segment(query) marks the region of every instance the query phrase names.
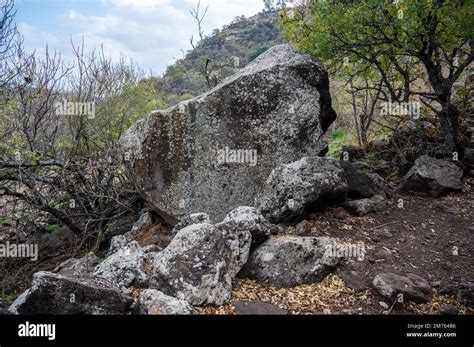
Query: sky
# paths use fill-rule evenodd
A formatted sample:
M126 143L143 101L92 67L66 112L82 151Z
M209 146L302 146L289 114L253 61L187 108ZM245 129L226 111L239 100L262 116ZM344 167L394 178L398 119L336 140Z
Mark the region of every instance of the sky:
M182 56L181 49L187 50L191 48L189 41L191 35L197 36L197 24L188 11L196 6L198 0L16 0L17 18L17 25L24 38L26 50L35 50L40 54L44 53L46 44L49 49L58 51L65 60L72 60L71 40L77 44L83 40L87 49L103 46L105 51L117 60L121 53L139 64L144 70L159 74L163 73L166 67ZM203 23L205 34L211 34L213 29L220 28L239 15L251 16L263 10L263 0L201 0L201 8L210 7Z

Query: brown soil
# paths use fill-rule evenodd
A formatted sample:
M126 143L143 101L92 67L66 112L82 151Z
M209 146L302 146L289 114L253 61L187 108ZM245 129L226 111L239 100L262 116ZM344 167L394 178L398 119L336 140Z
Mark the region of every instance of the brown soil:
M312 229L306 236L323 236L334 237L345 243L354 244L363 244L366 252L364 260L343 264L334 275L329 277L319 284L305 285L290 289L277 289L266 286L261 286L252 281L244 280L237 280L234 286L233 300L260 300L272 303L292 313L388 314L439 313L440 304L451 304L457 307L460 313L473 314L474 310L459 304L454 297L438 294L438 290L447 285L473 281L474 268L471 256L474 249L474 180L467 181L463 193L453 193L440 198L404 195L391 197L388 210L363 217L354 217L349 215L341 208L332 209L309 216ZM402 275L413 273L423 277L430 283L434 290L434 297L430 303L419 305L408 303L404 305L396 305L391 309L383 308L379 302L383 301L390 307L394 304L378 296L370 286L375 274L390 272ZM201 313L231 314L235 311L232 302L226 306L215 308L209 307L201 309ZM290 234L295 232L292 226L286 231Z

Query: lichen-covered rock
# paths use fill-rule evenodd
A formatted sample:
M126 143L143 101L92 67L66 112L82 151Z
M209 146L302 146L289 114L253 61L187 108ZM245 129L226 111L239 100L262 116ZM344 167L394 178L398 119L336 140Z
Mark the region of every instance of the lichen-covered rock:
M350 212L358 216L364 216L370 213L377 212L381 212L387 208L387 202L384 196L376 195L371 198L362 199L349 201L344 204L344 208Z
M33 279L31 287L17 298L9 307L9 311L15 314L30 315L120 315L125 314L131 304L131 298L127 297L116 287L105 281L98 279L75 279L48 272L38 272L33 275Z
M258 202L258 206L262 213L270 222L275 223L291 221L300 218L313 209L325 207L345 202L348 188L345 172L338 161L332 159L316 157L304 157L298 161L290 164L281 165L273 170L265 184L263 192Z
M278 231L278 227L268 222L256 208L252 207L241 206L231 211L223 220L224 223L232 223L241 230L246 230L250 232L252 236L252 244L256 245L260 244L269 238L271 234L276 234Z
M85 278L90 276L96 266L100 263L100 259L95 254L91 252L82 258L78 259L72 258L62 263L53 270L53 272L67 277L74 278Z
M462 190L462 180L463 172L457 165L449 161L437 159L425 155L418 158L415 162L413 166L404 177L400 186L399 189L403 191L410 191L425 192L435 197L437 197L446 192Z
M187 215L182 218L178 224L174 227L172 231L172 235L173 237L182 229L183 229L188 226L195 224L211 224L211 221L209 215L205 213L197 213L195 214Z
M413 274L407 274L407 276L402 276L391 273L383 273L376 276L373 281L373 287L379 294L388 299L395 300L399 294L403 294L402 301L412 301L416 303L423 303L431 300L432 296L432 291L428 282L420 276Z
M189 315L195 313L194 309L189 303L184 300L180 300L173 297L167 295L157 290L152 289L148 289L141 292L139 298L139 315Z
M240 277L253 279L263 284L269 284L281 288L293 287L302 284L308 284L318 282L324 279L339 263L341 259L333 251L337 245L335 242L328 238L320 237L298 237L283 236L279 237L272 237L256 248L251 253L248 261L238 276Z
M186 301L195 306L206 304L222 305L231 298L232 281L248 259L251 241L251 235L248 231L235 229L232 224L221 223L216 225L206 224L195 224L180 230L166 249L156 255L153 262L153 275L151 281L151 287L161 291L166 294Z
M331 106L328 77L324 67L309 55L302 55L289 45L282 45L271 48L238 73L230 77L209 92L166 110L154 112L131 127L122 137L120 143L124 161L138 190L160 215L173 225L183 216L199 212L208 213L214 223L222 220L227 213L238 206L253 206L255 198L273 168L277 165L294 161L304 156L317 155L327 148L321 137L337 116Z
M142 248L135 240L108 257L94 269L92 276L105 279L115 284L121 288L127 288L132 286L140 288L144 288L148 286L149 282L149 276L146 269L151 267L151 260L154 254L154 249L149 247L147 248Z

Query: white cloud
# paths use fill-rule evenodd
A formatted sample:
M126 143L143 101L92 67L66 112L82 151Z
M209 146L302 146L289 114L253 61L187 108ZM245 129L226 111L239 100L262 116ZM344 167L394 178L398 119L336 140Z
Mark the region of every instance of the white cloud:
M102 45L113 57L119 57L121 53L135 60L146 70L150 68L162 73L175 57L181 56L180 49L186 50L190 48L189 39L191 35L196 36L197 28L196 23L189 13L190 9L197 5L198 0L101 0L103 5L102 13L94 15L85 15L76 9L70 9L65 13L58 15L62 31L60 35L64 41L62 49L66 50L64 56L68 55L70 36L78 44L83 37L87 48L91 49ZM242 14L248 17L257 13L263 8L263 2L259 0L201 0L201 6L203 10L209 4L209 9L204 22L204 29L206 34L210 34L214 28L219 28L228 23L235 17ZM43 32L35 32L34 28L25 27L29 35L33 35L35 44L42 40L58 42L58 38L54 35Z

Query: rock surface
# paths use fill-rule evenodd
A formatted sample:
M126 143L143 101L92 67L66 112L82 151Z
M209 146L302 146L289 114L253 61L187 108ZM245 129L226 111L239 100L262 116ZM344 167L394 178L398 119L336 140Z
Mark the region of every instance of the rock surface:
M415 162L413 166L404 177L400 186L399 189L403 191L410 191L425 192L435 197L437 197L446 192L462 190L462 180L463 172L456 164L443 160L435 159L425 155L418 158Z
M281 165L274 169L266 182L262 196L260 197L258 206L264 216L272 223L287 222L303 217L310 209L321 208L340 203L345 201L348 188L347 181L345 177L345 173L338 161L332 159L316 157L304 157L298 161L288 164Z
M117 288L105 281L96 280L72 279L61 275L48 272L39 272L34 274L31 288L30 288L18 297L10 306L9 311L15 314L34 315L119 315L125 314L131 303L131 299L127 297Z
M132 286L140 288L144 288L148 286L149 282L149 276L147 273L147 268L151 267L153 252L149 253L147 252L147 248L142 248L135 240L108 257L94 269L93 276L107 280L122 288L127 288Z
M278 227L269 223L256 208L243 206L231 211L223 220L224 223L233 223L238 230L246 230L250 232L252 236L252 244L256 245L260 244L269 238L271 234L276 234L278 231Z
M205 224L195 224L180 230L167 248L155 256L153 263L153 276L151 282L152 287L157 289L168 295L187 301L194 306L207 304L222 305L231 298L232 281L248 259L251 241L251 235L248 231L235 229L233 224L222 223L217 225Z
M173 237L182 229L191 225L196 224L202 224L204 223L211 224L211 221L209 215L205 213L198 213L194 214L188 215L182 218L178 224L174 227L172 231L172 235Z
M324 67L310 56L301 54L289 45L279 45L271 48L235 75L230 77L209 92L164 111L157 111L132 126L123 136L120 142L125 164L141 194L163 218L174 225L185 215L202 212L209 214L213 223L222 220L228 212L239 206L252 206L257 195L271 171L277 165L294 161L304 156L318 155L327 148L320 138L337 116L331 106L328 77Z
M72 259L67 260L54 269L53 272L67 277L74 278L86 278L90 276L96 266L100 263L100 259L93 253L89 253L89 254L80 259L70 258Z
M388 299L395 300L398 294L403 294L403 301L412 301L416 303L421 303L430 301L432 297L432 291L428 282L420 276L413 274L407 274L407 276L402 276L391 273L383 273L376 276L373 281L373 287L379 294Z
M349 201L344 204L344 208L350 212L358 216L364 216L370 213L375 212L381 212L387 208L387 203L385 197L378 195L376 195L371 198L362 199Z
M286 288L296 286L302 284L308 284L318 282L324 279L339 263L341 258L333 256L327 251L337 244L330 239L322 237L298 237L282 236L280 237L272 237L252 251L248 261L240 273L239 277L254 279L258 282L264 284L269 284L281 288Z
M194 314L195 312L192 306L188 302L171 297L159 291L151 289L147 289L140 293L139 302L139 315L185 315Z

